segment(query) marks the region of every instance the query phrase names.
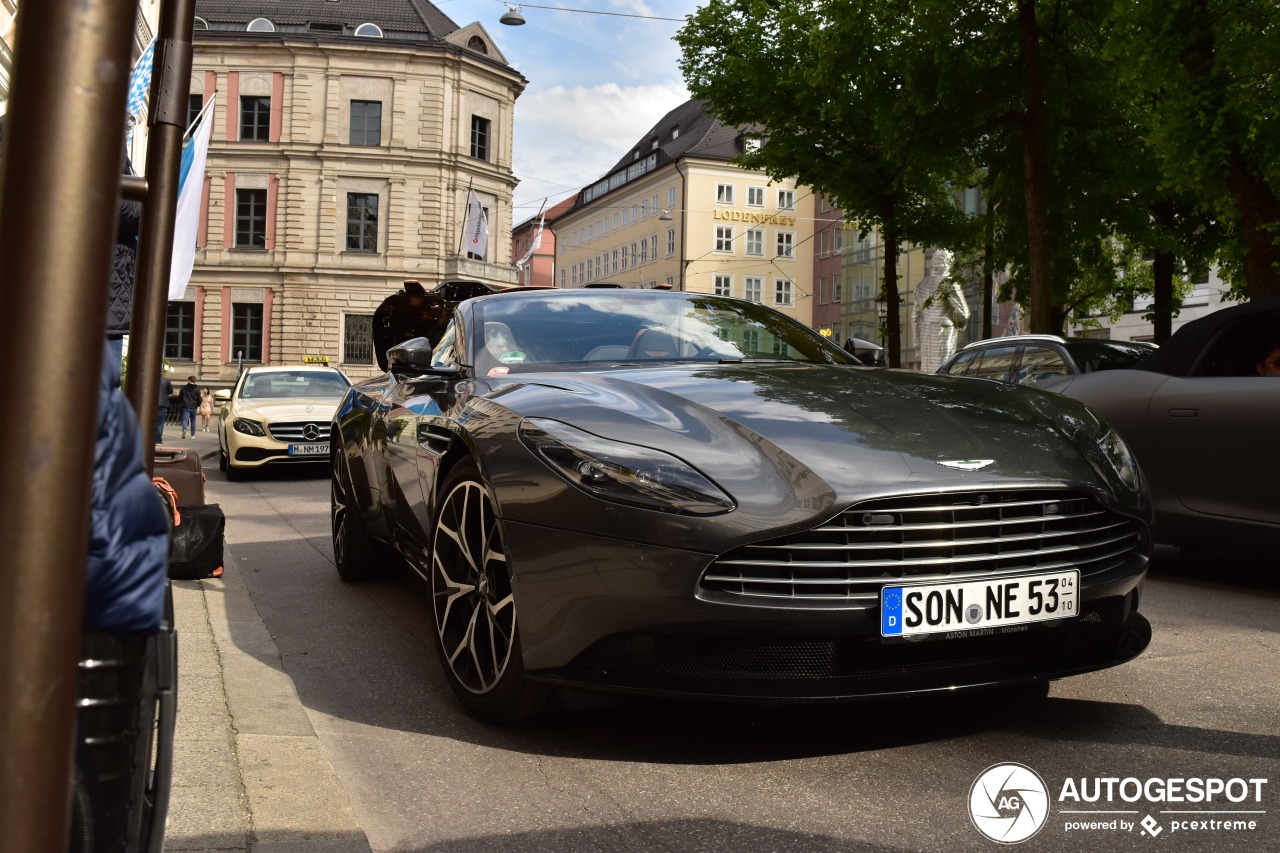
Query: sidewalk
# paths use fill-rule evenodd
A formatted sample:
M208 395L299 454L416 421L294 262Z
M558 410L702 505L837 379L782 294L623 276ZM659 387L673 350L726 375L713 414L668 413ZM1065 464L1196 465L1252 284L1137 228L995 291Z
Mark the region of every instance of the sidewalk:
M172 582L179 653L178 709L172 790L164 849L171 851L249 851L263 853L370 853L369 844L287 673L274 642L238 572L230 546L224 553L224 574L218 579ZM197 449L207 470L217 470L218 440L215 429L183 440L177 427L167 426L164 445Z

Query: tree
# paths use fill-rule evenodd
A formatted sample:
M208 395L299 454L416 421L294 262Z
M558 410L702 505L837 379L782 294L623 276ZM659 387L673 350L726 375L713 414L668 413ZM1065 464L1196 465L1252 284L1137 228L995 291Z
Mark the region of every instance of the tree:
M1151 120L1144 137L1160 171L1160 187L1192 197L1222 228L1228 241L1220 257L1235 286L1235 294L1255 299L1280 295L1280 101L1275 46L1280 36L1280 6L1269 0L1148 0L1115 5L1107 56L1126 65L1135 82L1151 102Z
M888 364L900 367L901 353L897 256L902 243L949 245L973 240L974 225L955 207L955 191L973 181L973 165L952 137L921 127L912 102L902 97L904 86L915 70L927 67L927 46L906 38L912 18L909 0L828 0L817 5L797 0L713 0L696 12L677 37L683 53L681 67L692 95L707 100L712 113L728 124L757 130L764 144L741 159L744 167L761 169L776 179L793 178L838 201L848 218L859 223L863 234L878 228L885 246L882 295L886 304Z

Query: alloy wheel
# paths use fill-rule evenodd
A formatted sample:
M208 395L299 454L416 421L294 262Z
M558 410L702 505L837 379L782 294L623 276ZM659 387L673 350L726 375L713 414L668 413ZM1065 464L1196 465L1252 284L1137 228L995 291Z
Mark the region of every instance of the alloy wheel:
M437 522L431 556L431 577L436 624L444 658L458 684L472 694L486 694L499 684L511 660L516 636L516 611L501 531L487 489L477 480L465 479L457 483L444 498Z

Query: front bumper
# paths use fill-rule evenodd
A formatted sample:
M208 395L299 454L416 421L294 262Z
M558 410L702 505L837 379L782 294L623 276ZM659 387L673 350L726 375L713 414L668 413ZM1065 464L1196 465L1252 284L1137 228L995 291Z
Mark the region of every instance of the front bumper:
M1148 557L1143 549L1104 573L1081 579L1081 616L1059 622L919 640L885 640L879 634L879 606L833 608L746 606L696 597L698 580L715 555L563 532L509 521L503 523L519 610L525 669L531 678L568 687L607 691L760 701L815 701L942 690L1065 676L1109 667L1136 657L1150 642L1150 626L1137 610Z

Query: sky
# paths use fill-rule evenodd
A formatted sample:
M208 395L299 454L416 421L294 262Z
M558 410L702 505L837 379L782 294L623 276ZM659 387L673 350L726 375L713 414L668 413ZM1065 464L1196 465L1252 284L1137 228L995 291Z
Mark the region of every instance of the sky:
M437 7L461 26L477 20L491 36L509 63L529 81L515 105L513 170L519 182L514 194L513 227L536 215L544 199L548 208L604 175L661 117L690 98L678 65L680 51L673 39L686 17L698 7L698 0L543 0L537 5L557 8L519 7L527 23L518 27L498 23L508 5L500 0L434 0ZM594 14L605 12L682 19L677 21Z

